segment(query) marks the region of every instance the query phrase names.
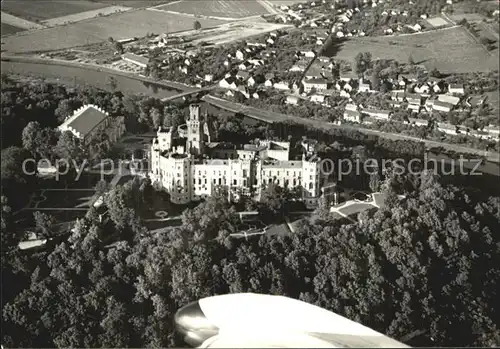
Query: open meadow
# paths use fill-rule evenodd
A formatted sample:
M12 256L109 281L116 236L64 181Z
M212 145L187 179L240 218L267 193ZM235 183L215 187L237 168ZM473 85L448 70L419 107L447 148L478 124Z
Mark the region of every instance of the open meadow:
M116 40L138 37L143 37L149 34L160 34L167 31L174 32L189 30L193 28L193 18L189 16L177 15L160 11L146 10L135 10L131 11L102 17L94 18L62 26L50 28L24 34L2 38L2 50L10 52L29 52L58 50L63 49L97 43L112 37ZM202 28L210 28L226 22L220 20L199 18Z
M422 64L429 70L435 68L444 73L478 71L489 71L498 69L498 54L490 54L461 26L418 34L394 36L355 38L342 43L335 57L341 59L352 61L358 52L371 52L374 59L394 59L406 63L411 55L416 63Z
M198 0L183 0L157 7L156 8L160 10L171 11L179 13L184 13L199 16L230 18L241 18L266 14L269 14L265 7L260 4L257 0L206 0L202 1Z
M109 4L83 0L46 0L42 1L38 0L12 0L8 1L2 1L1 10L19 17L34 21L38 20L42 21L47 19L75 14L81 12L99 9L110 6Z

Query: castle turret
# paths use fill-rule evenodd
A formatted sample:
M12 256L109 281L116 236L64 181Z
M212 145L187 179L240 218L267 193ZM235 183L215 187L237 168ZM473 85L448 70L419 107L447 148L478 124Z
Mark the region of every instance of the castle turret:
M200 117L200 106L197 104L193 104L189 106L190 113L189 118L187 122L187 151L192 154L201 154L203 151L203 123Z

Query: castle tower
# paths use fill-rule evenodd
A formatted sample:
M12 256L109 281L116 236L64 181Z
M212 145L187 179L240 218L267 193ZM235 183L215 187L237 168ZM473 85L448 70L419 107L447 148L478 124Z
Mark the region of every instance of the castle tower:
M193 104L189 106L190 113L189 118L187 121L187 151L192 154L201 154L203 151L203 134L204 136L203 127L203 123L200 117L200 106L197 104Z

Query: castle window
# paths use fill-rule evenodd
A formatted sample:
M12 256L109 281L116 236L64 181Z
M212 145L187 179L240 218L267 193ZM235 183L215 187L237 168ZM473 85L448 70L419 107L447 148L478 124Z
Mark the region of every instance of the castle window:
M233 181L233 185L235 185L236 187L237 183L237 179L234 179Z
M313 183L309 183L309 189L312 190L313 188Z

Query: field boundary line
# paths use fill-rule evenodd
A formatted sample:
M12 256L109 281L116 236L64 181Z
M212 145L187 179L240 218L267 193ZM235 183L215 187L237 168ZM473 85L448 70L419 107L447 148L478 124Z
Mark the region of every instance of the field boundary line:
M190 13L180 12L168 10L164 10L156 8L148 8L145 10L151 11L155 11L159 12L172 14L181 16L185 16L193 18L213 19L231 22L232 21L241 21L251 19L257 17L261 17L259 16L251 16L238 18L228 17L209 16L207 15L198 15Z

